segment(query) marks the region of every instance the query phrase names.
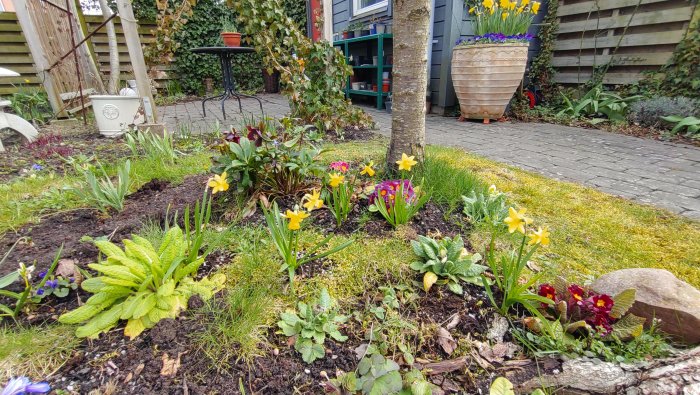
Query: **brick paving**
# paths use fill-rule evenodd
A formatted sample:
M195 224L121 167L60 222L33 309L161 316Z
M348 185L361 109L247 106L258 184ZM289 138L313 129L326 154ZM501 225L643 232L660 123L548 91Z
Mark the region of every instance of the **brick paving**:
M529 123L494 123L486 125L437 116L428 116L426 123L426 137L429 144L458 147L494 160L561 180L577 182L611 194L663 208L690 218L700 219L700 149L685 145L639 138L595 130L547 124ZM170 130L188 127L192 132L212 131L218 122L222 128L241 125L243 120L236 101L230 99L226 104L228 119L224 121L219 102L207 102L207 118L202 115L201 101L182 103L161 108L162 118ZM266 115L280 118L290 110L285 97L278 95L261 95ZM363 108L375 118L380 135L389 136L391 124L390 114L370 108ZM261 114L257 102L250 99L242 99L244 117Z

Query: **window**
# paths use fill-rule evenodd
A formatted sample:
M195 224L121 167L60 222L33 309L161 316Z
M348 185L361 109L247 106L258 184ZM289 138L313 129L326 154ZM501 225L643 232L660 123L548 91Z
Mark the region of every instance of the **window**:
M388 4L388 0L353 0L353 16L359 16L357 15L368 13L375 10L386 7Z

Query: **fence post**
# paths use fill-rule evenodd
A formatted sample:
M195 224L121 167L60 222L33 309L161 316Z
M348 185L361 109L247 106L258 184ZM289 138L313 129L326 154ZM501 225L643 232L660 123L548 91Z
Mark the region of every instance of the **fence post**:
M35 65L35 70L38 77L42 82L50 103L55 114L60 117L66 117L68 116L63 107L63 103L50 72L47 71L50 66L45 54L43 46L34 23L29 12L28 7L27 0L15 0L15 11L29 48Z
M138 22L135 18L130 0L117 0L116 2L131 62L139 93L144 101L144 107L151 107L146 109L146 114L151 114L150 118L146 121L153 123L158 123L158 117L149 79L139 36L138 29Z

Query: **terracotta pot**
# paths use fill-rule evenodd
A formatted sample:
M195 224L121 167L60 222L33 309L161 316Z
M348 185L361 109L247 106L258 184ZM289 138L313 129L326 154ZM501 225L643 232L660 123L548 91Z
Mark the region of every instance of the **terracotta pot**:
M241 42L241 33L233 32L223 32L222 31L221 36L224 42L224 45L228 47L239 47Z
M390 91L390 84L388 83L383 83L382 86L382 92L387 93Z
M497 119L502 117L509 102L521 82L527 64L528 48L528 43L508 43L506 44L482 44L463 46L458 46L453 49L451 72L454 88L459 102L462 117L473 119Z

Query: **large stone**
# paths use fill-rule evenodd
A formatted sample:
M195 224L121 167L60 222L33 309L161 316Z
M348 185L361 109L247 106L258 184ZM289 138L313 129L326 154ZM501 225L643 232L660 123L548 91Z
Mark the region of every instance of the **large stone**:
M636 300L629 312L647 319L647 326L655 318L661 320L660 329L680 341L690 344L700 343L700 291L687 283L680 280L667 270L643 268L617 270L599 277L591 286L591 289L596 292L614 295L626 289L636 288Z

